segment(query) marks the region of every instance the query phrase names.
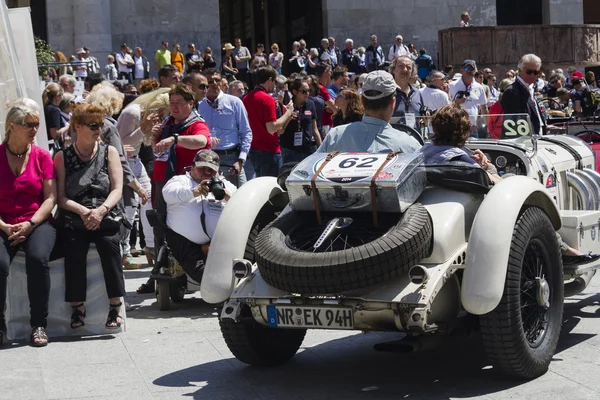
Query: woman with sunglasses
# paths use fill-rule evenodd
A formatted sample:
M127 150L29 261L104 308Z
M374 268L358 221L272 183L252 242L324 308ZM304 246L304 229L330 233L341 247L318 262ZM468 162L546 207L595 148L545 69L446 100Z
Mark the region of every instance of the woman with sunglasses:
M9 267L18 250L24 249L26 257L27 284L31 314L31 330L30 341L32 346L39 347L47 345L48 339L46 332L50 283L48 262L55 243L56 233L54 227L47 221L56 202L56 177L50 154L33 143L39 127L39 112L22 104L11 108L6 117L4 142L0 145L0 239L2 243L0 247L0 347L6 337L6 325L4 315Z
M77 135L73 144L55 156L54 163L58 178L58 204L61 210L64 242L66 250L64 263L65 269L65 301L70 302L73 310L70 325L73 330L85 325L86 310L85 306L87 286L87 255L90 243L94 243L99 254L104 275L110 310L105 325L106 329L118 329L123 322L120 312L122 304L120 299L125 293L123 270L121 263L120 230L123 220L123 205L121 200L123 184L123 172L118 152L115 147L103 143L100 138L105 119L105 110L99 106L91 104L81 104L74 112L71 120L72 128Z
M361 121L364 114L364 109L360 95L355 91L351 89L343 89L338 92L335 102L335 104L338 109L337 113L333 116L333 125L336 126L348 124L354 122Z
M281 130L279 138L283 163L295 161L300 161L316 151L316 150L321 143L321 139L317 125L317 113L314 102L309 98L310 90L309 86L306 80L296 79L288 84L292 94L292 100L294 107L293 115L285 127Z

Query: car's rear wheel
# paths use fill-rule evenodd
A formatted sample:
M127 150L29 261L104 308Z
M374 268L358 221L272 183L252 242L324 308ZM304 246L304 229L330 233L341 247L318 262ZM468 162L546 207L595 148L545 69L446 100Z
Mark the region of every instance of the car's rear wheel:
M221 331L225 341L230 350L237 359L247 364L257 366L275 366L288 361L296 354L302 343L306 333L306 329L281 329L271 328L261 325L253 319L250 308L244 304L242 309L239 322L224 318L219 321Z
M564 287L561 253L553 226L545 212L536 206L524 209L518 220L513 232L504 292L501 302L493 311L480 317L481 331L485 351L493 366L508 375L519 378L533 379L545 373L555 352L561 329L563 309Z

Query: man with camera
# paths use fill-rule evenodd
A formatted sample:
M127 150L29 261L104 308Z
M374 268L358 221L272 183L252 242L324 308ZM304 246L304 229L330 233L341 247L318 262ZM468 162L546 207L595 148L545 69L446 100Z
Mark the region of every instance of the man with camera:
M198 152L194 158L192 169L188 173L171 178L164 187L162 193L167 205L167 225L166 238L173 255L189 276L197 282L201 281L210 242L224 206L236 189L235 185L218 175L220 163L219 155L212 151L204 149Z
M450 84L450 96L452 101L466 110L470 117L471 124L473 127L477 126L477 122L478 116L488 114L487 104L487 100L483 86L474 80L474 74L477 69L475 61L471 60L465 60L462 65L461 78Z

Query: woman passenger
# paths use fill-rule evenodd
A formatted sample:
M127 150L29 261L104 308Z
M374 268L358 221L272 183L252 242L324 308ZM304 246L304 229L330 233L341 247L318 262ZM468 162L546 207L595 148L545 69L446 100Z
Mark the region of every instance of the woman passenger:
M47 345L48 339L46 332L50 283L48 262L55 243L56 233L54 227L47 221L56 202L56 175L50 154L33 143L39 127L39 113L32 108L22 105L16 105L9 110L6 118L4 142L0 146L0 239L3 243L0 247L0 347L6 337L6 325L4 315L9 267L18 250L22 248L25 252L27 280L27 288L30 305L31 345L38 347Z
M62 233L65 241L65 248L70 249L65 254L65 301L70 302L73 310L70 325L73 330L84 326L86 314L85 304L87 288L87 255L90 243L95 243L103 269L110 308L105 325L106 329L118 329L122 323L120 313L121 303L120 299L125 293L123 270L121 264L120 229L123 219L123 207L121 201L123 182L123 171L117 150L99 140L105 120L105 111L102 107L91 104L80 104L74 112L72 118L72 127L76 134L76 138L73 144L55 156L54 163L58 178L58 204L64 213L64 228Z
M461 161L473 165L477 165L486 171L492 182L499 182L501 179L492 163L487 158L480 150L471 151L464 146L470 136L470 121L468 113L458 105L454 104L449 104L439 109L434 115L432 119L433 134L432 143L427 144L420 149L425 158L425 164L441 164L453 161Z

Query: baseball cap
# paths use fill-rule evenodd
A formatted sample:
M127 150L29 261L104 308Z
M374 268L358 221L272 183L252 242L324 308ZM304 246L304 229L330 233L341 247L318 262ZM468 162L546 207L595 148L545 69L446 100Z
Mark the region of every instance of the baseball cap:
M194 166L199 167L206 167L210 168L216 172L218 172L220 163L220 159L217 153L213 151L204 149L206 150L201 150L195 155L194 160Z
M393 76L389 72L382 70L377 70L367 74L363 84L363 88L362 96L370 100L376 100L394 94L399 87L396 83ZM378 93L368 95L365 93L370 91Z
M585 80L581 77L574 77L571 81L572 84L575 85L582 83Z
M87 52L83 49L83 48L79 48L76 50L76 54L83 54Z
M468 66L472 66L476 71L477 67L476 64L474 60L472 60L468 59L464 61L462 67L463 69Z
M575 71L574 73L573 71L572 78L584 78L584 77L583 73L579 71Z

